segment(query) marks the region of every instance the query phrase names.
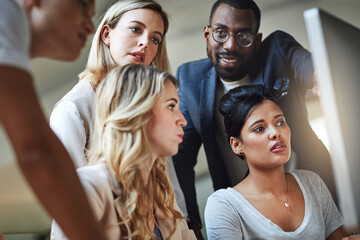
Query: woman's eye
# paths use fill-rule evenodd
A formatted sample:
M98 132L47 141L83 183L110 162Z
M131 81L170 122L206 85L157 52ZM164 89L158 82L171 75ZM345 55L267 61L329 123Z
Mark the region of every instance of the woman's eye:
M175 106L176 105L172 104L168 106L168 109L172 111L174 110Z
M152 40L156 45L160 44L161 40L160 42L160 39L153 37Z
M281 126L286 124L285 120L281 120L277 122L277 126Z
M132 27L130 28L132 32L134 32L138 33L142 30L138 27Z
M262 127L256 127L252 130L255 132L259 132L264 130L264 128Z

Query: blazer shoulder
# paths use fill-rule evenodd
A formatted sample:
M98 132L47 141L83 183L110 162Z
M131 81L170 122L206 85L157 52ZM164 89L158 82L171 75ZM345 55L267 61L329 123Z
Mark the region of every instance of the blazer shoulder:
M190 62L185 63L179 66L176 73L177 77L180 81L184 81L195 78L195 77L199 79L202 78L207 75L209 71L213 68L211 61L207 58L204 59L198 60Z
M287 40L296 41L294 37L288 33L285 32L280 30L276 30L266 37L263 42L269 42L282 40Z

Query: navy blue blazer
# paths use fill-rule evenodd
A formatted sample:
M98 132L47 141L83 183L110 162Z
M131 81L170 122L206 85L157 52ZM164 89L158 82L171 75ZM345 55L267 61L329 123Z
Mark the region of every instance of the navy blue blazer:
M283 95L279 100L279 104L283 111L292 132L292 148L297 154L298 167L312 170L318 173L317 168L323 168L323 164L316 166L307 160L311 159L316 161L321 157L329 169L331 164L330 157L325 147L312 130L309 124L305 101L306 90L313 87L313 67L310 53L305 49L290 35L281 31L275 31L264 40L253 58L249 74L250 84L263 84L269 88L284 89ZM184 128L185 134L183 143L179 147L178 155L172 156L179 182L185 196L189 218L196 223L201 224L195 189L195 177L194 166L196 165L199 148L203 143L214 190L230 187L230 183L215 137L214 114L217 76L214 67L208 58L183 64L178 69L176 74L179 81L179 90L180 108L188 123Z

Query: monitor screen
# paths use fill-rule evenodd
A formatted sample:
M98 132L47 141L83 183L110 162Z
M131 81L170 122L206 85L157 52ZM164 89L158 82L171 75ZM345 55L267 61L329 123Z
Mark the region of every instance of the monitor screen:
M304 11L304 17L306 29L320 92L320 101L324 117L329 138L329 150L332 157L340 210L345 220L345 227L348 231L352 231L356 232L360 231L359 225L360 211L360 105L360 29L318 8L314 8Z

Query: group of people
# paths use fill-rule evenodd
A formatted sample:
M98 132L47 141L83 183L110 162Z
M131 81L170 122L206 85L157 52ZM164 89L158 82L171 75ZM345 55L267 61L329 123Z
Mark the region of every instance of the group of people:
M343 220L333 200L336 196L329 153L308 125L305 101L306 90L314 87L314 73L310 53L288 34L278 30L263 40L260 31L260 11L254 0L217 0L211 10L209 24L203 28L209 58L180 65L175 78L170 72L166 47L166 36L169 26L168 15L155 0L119 0L108 9L94 35L86 68L79 76L80 82L56 104L50 118L50 127L42 112L34 89L30 58L41 57L69 61L76 59L88 36L95 31L91 18L94 13L94 0L53 0L41 1L19 0L1 0L0 16L0 119L12 144L21 170L44 207L54 219L50 239L202 239L200 215L196 201L194 168L200 146L204 145L215 192L208 199L205 214L206 231L209 239L340 239L346 236ZM294 163L284 167L290 158ZM290 142L290 127L293 138Z

